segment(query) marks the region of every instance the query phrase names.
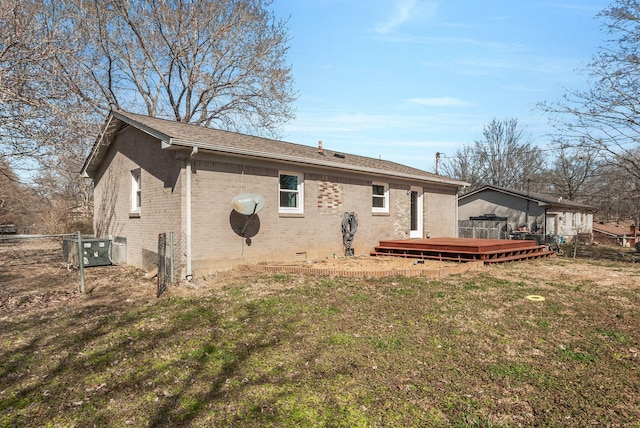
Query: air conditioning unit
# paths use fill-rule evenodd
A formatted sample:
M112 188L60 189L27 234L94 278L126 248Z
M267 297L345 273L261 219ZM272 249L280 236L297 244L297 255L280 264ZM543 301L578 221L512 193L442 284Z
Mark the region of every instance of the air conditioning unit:
M83 267L104 266L111 265L111 240L98 238L82 238L82 247ZM79 268L78 257L78 238L65 238L63 241L63 256L66 263Z
M126 237L116 237L112 239L111 248L111 262L114 264L126 264L127 259L126 256Z

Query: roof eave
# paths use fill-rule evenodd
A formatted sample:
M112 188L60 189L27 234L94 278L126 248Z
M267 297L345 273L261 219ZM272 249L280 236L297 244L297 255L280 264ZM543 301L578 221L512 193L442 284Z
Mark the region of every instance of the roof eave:
M95 166L95 162L99 155L103 146L108 146L111 142L103 143L105 139L109 139L110 137L109 133L110 127L113 123L113 115L110 113L107 117L101 129L100 133L96 139L91 150L84 163L81 170L81 175L83 178L87 178L91 177L90 172L95 172L95 168L90 167Z
M170 142L171 137L155 129L141 123L122 114L117 111L112 111L112 115L123 122L133 126L154 137L164 142Z
M116 111L111 111L108 116L95 143L94 144L89 155L86 159L81 170L81 175L86 178L91 177L96 170L102 159L100 158L103 152L106 151L111 144L115 135L119 131L122 124L127 124L133 126L165 143L166 142L170 143L171 138L167 135L147 126L124 115Z
M579 206L565 204L559 203L551 203L547 205L552 209L563 210L577 210L584 211L595 212L598 210L594 207L585 205Z

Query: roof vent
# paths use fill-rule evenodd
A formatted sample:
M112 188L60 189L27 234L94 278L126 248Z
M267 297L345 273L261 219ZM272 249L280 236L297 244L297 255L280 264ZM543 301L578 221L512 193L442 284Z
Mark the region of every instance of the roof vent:
M343 159L345 158L345 154L341 153L336 153L338 152L334 153L334 157L341 158L339 159Z
M323 151L323 142L324 141L320 140L318 142L318 153L320 154L324 154Z

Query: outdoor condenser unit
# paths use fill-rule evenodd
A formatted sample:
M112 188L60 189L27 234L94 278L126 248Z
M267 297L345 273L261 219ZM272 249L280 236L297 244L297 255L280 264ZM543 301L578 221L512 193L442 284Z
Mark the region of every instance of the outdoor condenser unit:
M111 240L107 239L93 238L82 238L83 267L104 266L111 265L110 252ZM78 238L67 238L63 240L63 255L66 263L73 266L78 267Z
M117 236L111 239L111 262L116 265L119 264L126 263L127 259L126 258L126 238Z

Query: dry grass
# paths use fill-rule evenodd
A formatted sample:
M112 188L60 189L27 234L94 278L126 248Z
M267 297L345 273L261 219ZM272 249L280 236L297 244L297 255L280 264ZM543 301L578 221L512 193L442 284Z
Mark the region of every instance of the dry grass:
M377 280L256 274L249 270L218 275L209 282L170 288L162 299L155 299L155 286L136 271L121 267L87 269L88 295L77 295L77 272L65 270L53 249L27 249L0 247L0 426L445 426L636 426L640 416L640 383L638 376L640 333L640 264L564 258L499 265L438 280L396 277ZM544 301L527 300L530 295L544 296Z

